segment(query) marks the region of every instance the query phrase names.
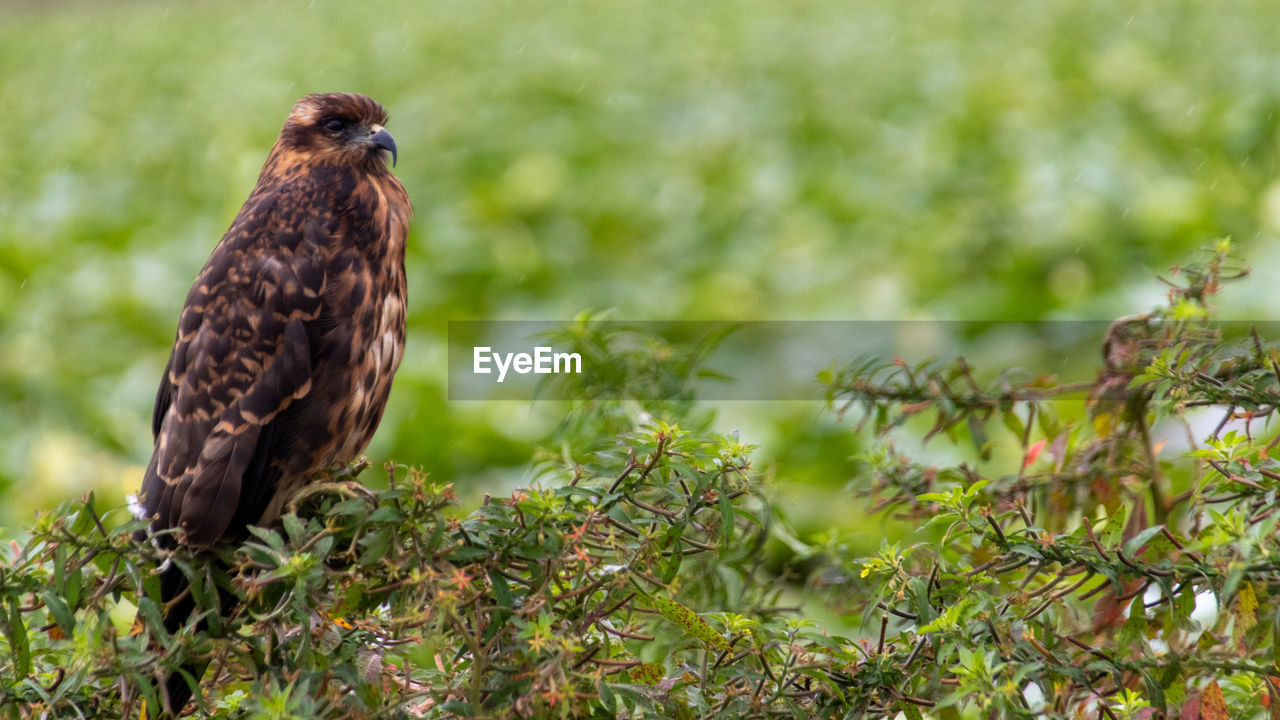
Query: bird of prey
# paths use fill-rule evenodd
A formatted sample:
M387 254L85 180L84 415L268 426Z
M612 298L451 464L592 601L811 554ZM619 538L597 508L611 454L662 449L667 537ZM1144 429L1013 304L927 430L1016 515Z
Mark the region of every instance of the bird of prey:
M153 417L154 450L138 497L156 543L165 548L180 543L198 550L245 537L249 525L267 525L278 519L290 496L321 471L357 458L368 444L380 420L404 347L406 307L405 245L412 208L404 188L387 166L387 153L394 166L397 151L383 107L366 96L336 93L305 96L293 107L248 198L194 282L179 317L176 338L156 396ZM180 572L171 567L162 574L162 597L170 604L165 623L172 633L184 624L194 605L177 603L186 584ZM165 711L180 712L192 689L178 676L163 684Z

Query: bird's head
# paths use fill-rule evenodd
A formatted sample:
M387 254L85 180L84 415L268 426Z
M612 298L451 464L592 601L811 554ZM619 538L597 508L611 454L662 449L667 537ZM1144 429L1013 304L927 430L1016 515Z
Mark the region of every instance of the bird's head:
M370 167L385 167L385 158L381 151L390 151L393 166L397 156L397 149L393 138L384 127L389 117L381 105L364 95L343 93L310 94L296 103L282 130L278 144L286 151L310 156L312 162L356 165Z

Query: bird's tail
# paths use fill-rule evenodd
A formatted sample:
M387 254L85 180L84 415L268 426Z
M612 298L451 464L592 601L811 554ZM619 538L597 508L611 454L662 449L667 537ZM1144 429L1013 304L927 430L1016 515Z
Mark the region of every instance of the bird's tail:
M153 720L177 717L199 689L201 679L209 663L206 658L184 663L166 674L152 687L159 706L150 712L144 710L143 720ZM165 630L171 635L179 633L194 615L200 611L191 587L191 581L177 563L168 562L160 573L160 595ZM235 609L238 603L235 594L211 584L209 590L216 596L219 616L226 619ZM195 627L195 632L202 633L209 631L210 624L207 618L201 618ZM222 568L222 574L226 576L226 568Z

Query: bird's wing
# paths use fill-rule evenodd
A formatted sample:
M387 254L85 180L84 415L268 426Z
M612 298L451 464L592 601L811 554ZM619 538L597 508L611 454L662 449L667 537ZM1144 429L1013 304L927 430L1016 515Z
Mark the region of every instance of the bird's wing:
M177 528L184 543L201 548L222 539L234 517L253 517L252 510L241 504L262 502L262 483L274 483L269 465L277 417L311 390L313 342L307 327L322 315L325 278L321 237L312 224L288 231L278 218L242 214L206 264L190 293L180 319L176 342L157 396L153 417L155 450L142 485L143 509L153 518L152 531Z

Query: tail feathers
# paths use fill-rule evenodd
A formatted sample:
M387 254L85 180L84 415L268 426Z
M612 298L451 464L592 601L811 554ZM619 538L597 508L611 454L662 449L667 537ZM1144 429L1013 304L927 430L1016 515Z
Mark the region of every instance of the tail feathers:
M165 675L153 689L159 702L158 712L149 714L149 718L176 718L198 690L201 679L209 663L206 659L183 664L176 670ZM190 581L180 567L175 563L170 562L160 575L160 588L165 630L171 635L179 633L193 615L198 612L198 607L190 587ZM220 615L225 618L234 610L238 602L234 594L215 586L210 590L217 595ZM208 619L202 619L195 625L195 632L202 633L209 630Z

